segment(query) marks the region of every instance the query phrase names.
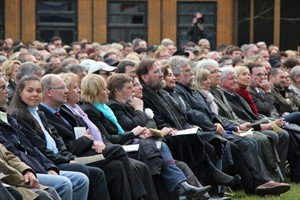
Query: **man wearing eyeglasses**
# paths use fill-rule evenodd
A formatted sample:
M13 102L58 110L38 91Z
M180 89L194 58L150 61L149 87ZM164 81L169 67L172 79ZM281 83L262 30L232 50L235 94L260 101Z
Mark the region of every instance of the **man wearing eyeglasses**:
M283 117L285 121L299 125L300 125L300 117L299 106L297 106L297 100L295 100L292 93L285 89L286 75L284 71L278 68L271 69L270 78L270 83L267 79L266 69L258 63L251 63L247 65L251 74L250 89L250 93L255 103L259 113L268 117L278 118L279 117Z
M250 93L255 103L259 113L264 115L268 117L277 118L283 118L287 122L295 127L300 124L300 111L293 112L293 107L296 111L297 107L293 102L293 99L287 96L283 96L284 94L288 95L284 87L286 80L286 75L284 71L279 68L273 68L270 72L271 82L268 81L265 67L255 63L247 65L251 74L250 89ZM292 150L290 147L288 154L288 158L290 166L290 175L291 181L300 181L300 174L297 166L300 164L299 159L299 143L296 139L299 132L291 130L289 131L285 125L284 129L288 130L291 140L289 145L297 149Z
M271 92L271 86L268 80L267 79L267 70L261 64L257 63L250 63L252 64L248 64L248 67L251 75L250 78L250 92L255 103L258 109L260 114L262 114L266 116L270 116L273 108L274 98Z

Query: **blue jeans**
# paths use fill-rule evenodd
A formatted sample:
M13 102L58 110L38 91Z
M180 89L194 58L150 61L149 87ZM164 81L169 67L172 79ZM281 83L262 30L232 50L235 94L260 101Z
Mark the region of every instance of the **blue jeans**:
M163 179L163 181L169 190L170 191L174 191L178 184L184 181L186 181L186 178L184 174L176 165L169 148L168 147L163 141L161 147L161 152L163 160L163 164L161 172L161 176Z
M287 122L299 125L300 127L300 112L294 112L292 113L291 113L287 115L283 116L284 120Z
M57 191L62 200L82 200L80 199L86 200L88 196L89 181L87 177L87 176L82 173L78 172L66 171L60 171L60 175L58 176L46 174L37 174L38 179L41 184L52 187Z

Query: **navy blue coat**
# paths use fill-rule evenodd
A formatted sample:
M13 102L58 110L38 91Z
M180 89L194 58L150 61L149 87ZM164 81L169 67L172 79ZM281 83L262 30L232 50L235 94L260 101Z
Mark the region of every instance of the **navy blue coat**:
M38 148L34 147L31 143L20 130L20 126L17 124L16 120L8 115L9 124L5 122L0 119L0 143L4 145L9 151L13 153L17 156L24 162L32 168L38 173L47 173L48 170L54 170L59 173L59 171L55 164L41 153Z

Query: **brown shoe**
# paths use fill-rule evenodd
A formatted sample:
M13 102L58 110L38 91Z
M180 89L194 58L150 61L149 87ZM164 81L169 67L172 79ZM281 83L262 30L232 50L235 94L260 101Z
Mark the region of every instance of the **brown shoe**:
M255 193L259 195L279 195L286 192L290 189L290 185L286 183L281 183L273 181L270 181L268 182L258 186L255 190Z

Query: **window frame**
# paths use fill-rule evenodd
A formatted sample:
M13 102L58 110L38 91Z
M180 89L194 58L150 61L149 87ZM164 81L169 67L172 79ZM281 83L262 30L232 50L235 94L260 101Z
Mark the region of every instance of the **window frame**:
M131 42L133 38L139 37L147 41L148 33L147 34L148 22L148 1L144 0L134 1L111 0L108 0L107 3L107 41L108 43L115 42L120 42L111 39L110 35L112 31L112 30L116 29L129 30L129 31L125 33L124 37L120 37L120 41ZM124 3L128 4L132 3L136 3L140 4L144 6L143 10L145 10L145 12L131 13L124 13L120 15L121 14L114 13L110 10L111 4L121 4L119 3ZM132 24L134 23L129 24L115 23L111 23L110 19L115 16L142 16L143 20L143 23L139 24ZM134 30L136 28L138 31L137 35L143 34L141 35L143 36L134 36L130 37L130 30Z
M37 3L36 10L36 37L37 39L41 39L41 32L46 30L50 30L54 32L52 36L61 36L63 40L63 42L67 43L67 44L73 41L77 40L78 36L78 0L74 1L75 0L62 0L58 2L54 0L36 0L36 5ZM39 2L43 3L43 2L64 3L70 3L73 7L73 9L69 11L70 10L60 10L56 11L48 10L44 10L38 9L38 6ZM61 17L63 17L67 14L68 15L70 15L73 20L73 22L59 22L55 21L51 22L42 22L40 21L40 17L49 15L49 16L53 15L55 16L56 14ZM68 38L69 37L65 37L60 34L63 31L72 31L73 35L71 40L67 42ZM46 41L44 42L48 42L50 41Z

